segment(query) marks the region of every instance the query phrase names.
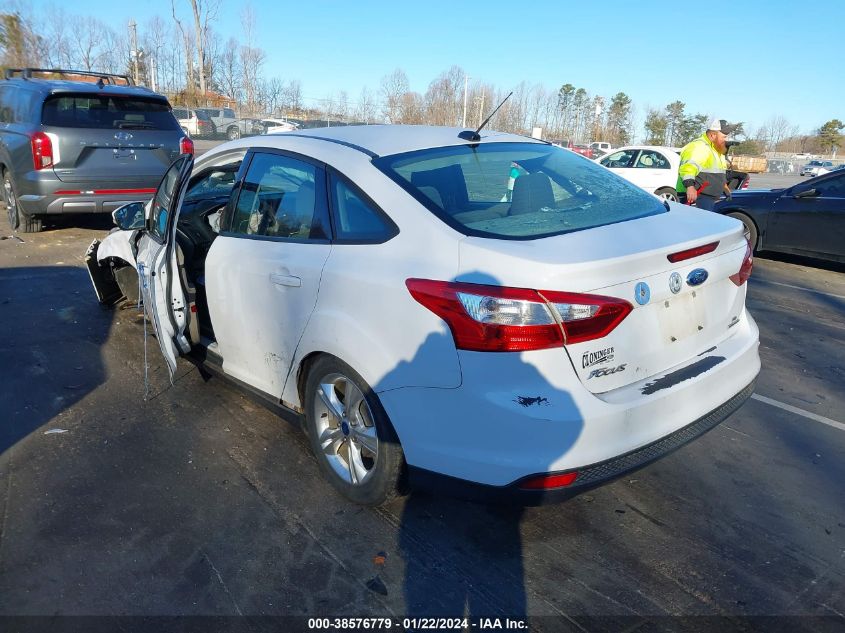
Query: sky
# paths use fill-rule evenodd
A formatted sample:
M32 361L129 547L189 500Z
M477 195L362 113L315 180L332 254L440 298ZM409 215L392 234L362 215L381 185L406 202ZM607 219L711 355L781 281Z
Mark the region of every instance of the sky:
M686 113L703 113L756 128L779 114L808 134L833 117L845 121L845 75L842 44L845 31L845 0L816 0L810 4L782 0L693 3L659 0L537 1L525 2L486 0L482 2L341 0L249 0L256 17L256 44L266 52L265 76L300 80L304 97L321 100L342 90L355 102L365 85L376 94L383 77L399 67L408 75L412 89L423 94L432 80L453 65L461 66L469 77L508 90L523 81L555 90L567 82L607 98L622 90L634 100L636 125L641 128L647 110L679 99L687 104ZM109 0L77 0L66 4L51 0L30 0L28 9L36 18L59 5L71 14L93 15L117 29L132 19L142 25L155 14L170 18L171 0L146 0L132 3ZM241 17L248 0L221 0L220 15L213 28L225 37L243 38ZM189 0L173 0L185 19L191 14Z

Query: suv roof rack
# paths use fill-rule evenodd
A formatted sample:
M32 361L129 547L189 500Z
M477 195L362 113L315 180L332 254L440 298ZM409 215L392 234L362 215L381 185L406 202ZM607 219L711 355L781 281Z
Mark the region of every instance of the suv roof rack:
M12 79L16 74L25 80L33 79L33 74L49 74L66 76L71 75L79 75L87 77L94 77L98 78L97 83L118 85L117 80L122 80L128 86L136 85L130 76L126 75L89 71L62 69L22 68L7 68L5 71L5 79Z

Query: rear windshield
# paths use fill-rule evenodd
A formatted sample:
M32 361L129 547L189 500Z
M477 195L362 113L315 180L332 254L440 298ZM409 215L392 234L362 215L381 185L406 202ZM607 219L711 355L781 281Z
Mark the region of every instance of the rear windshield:
M465 234L496 238L531 239L586 229L662 213L667 210L660 200L604 168L570 151L540 143L491 143L430 149L375 159L373 163L446 223Z
M45 101L42 112L42 124L49 126L84 128L123 129L180 130L179 125L170 110L169 104L165 101L140 97L121 96L98 94L75 94L71 95L53 95Z

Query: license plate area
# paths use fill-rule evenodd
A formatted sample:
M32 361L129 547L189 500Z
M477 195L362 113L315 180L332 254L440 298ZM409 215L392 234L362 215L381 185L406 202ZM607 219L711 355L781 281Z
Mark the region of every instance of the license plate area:
M656 306L662 339L668 343L674 343L695 334L706 327L704 305L702 298L698 296L698 291L694 291L664 300L662 304Z

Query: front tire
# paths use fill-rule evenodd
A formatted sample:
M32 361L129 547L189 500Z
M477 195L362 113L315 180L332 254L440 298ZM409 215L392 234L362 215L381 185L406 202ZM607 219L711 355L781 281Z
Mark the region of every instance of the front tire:
M752 246L752 250L756 252L758 247L758 230L752 219L744 213L736 212L732 212L727 214L727 215L743 222L744 228L744 234L746 238Z
M655 194L662 199L667 200L673 202L679 202L679 198L677 192L671 188L665 187L657 190Z
M321 471L339 493L354 503L372 506L382 505L399 495L405 470L404 454L395 432L377 396L359 374L347 364L332 356L320 356L309 369L305 385L303 402L305 410L307 432Z

